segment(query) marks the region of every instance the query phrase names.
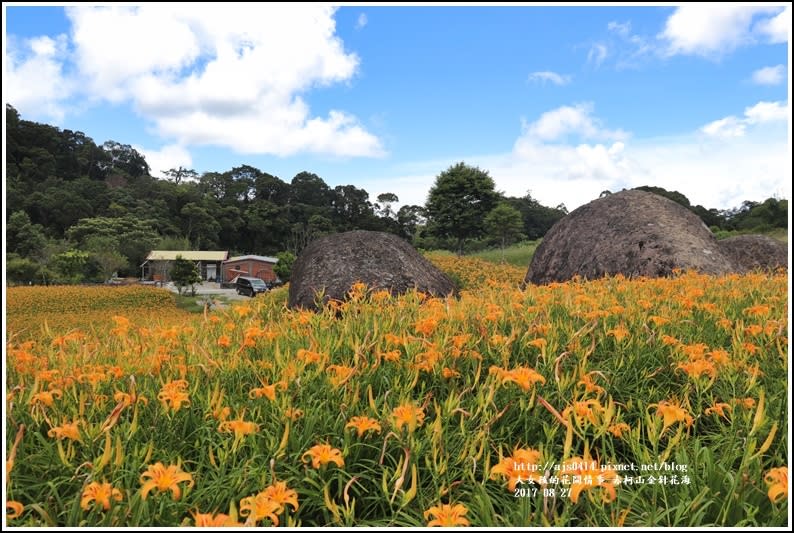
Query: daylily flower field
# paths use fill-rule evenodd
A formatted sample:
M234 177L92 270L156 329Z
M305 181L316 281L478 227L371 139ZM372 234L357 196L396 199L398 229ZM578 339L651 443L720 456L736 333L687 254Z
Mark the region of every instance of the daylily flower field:
M681 272L672 279L610 279L518 288L524 270L447 256L431 258L465 286L458 298L434 299L415 292L397 297L356 284L345 302L334 303L321 313L287 310L284 288L228 308L191 315L175 309L172 296L162 290L136 288L135 305L123 300L107 307L115 288L9 288L6 363L6 514L11 526L308 526L331 525L384 526L785 526L788 504L787 280L785 273L716 277ZM54 296L70 290L67 302Z

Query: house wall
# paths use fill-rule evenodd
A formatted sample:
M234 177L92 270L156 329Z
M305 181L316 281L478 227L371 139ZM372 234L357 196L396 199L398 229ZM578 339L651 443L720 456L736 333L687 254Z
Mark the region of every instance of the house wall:
M273 269L274 264L267 262L248 259L231 262L227 262L223 264L223 279L228 282L238 275L244 275L239 272L232 272L232 269L245 271L246 275L259 278L267 282L275 281L277 277Z
M145 279L150 279L156 281L160 281L165 282L170 281L170 271L173 266L173 261L159 260L152 260L147 263L147 268L144 274ZM216 277L221 275L221 262L215 261L199 261L199 269L202 280L207 280L207 264L216 265Z

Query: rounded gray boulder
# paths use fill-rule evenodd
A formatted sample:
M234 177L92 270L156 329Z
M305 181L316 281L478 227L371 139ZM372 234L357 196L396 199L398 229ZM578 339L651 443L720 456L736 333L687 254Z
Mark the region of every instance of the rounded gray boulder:
M738 271L743 273L755 270L771 270L788 267L788 249L785 243L764 235L741 235L718 241L719 249L732 260Z
M726 274L735 270L731 260L721 250L714 236L697 215L669 199L652 193L638 190L625 190L592 201L578 208L559 221L547 232L532 259L524 281L539 284L565 281L577 276L588 279L620 274L630 277L667 277L676 269L691 269L710 274Z
M428 261L404 240L393 234L379 232L358 230L325 236L310 243L299 255L293 266L290 282L288 304L292 308L318 309L317 294L322 291L322 305L331 300L345 300L353 284L362 281L372 290L384 289L396 295L415 289L436 296L444 296L456 293L456 288L451 279Z

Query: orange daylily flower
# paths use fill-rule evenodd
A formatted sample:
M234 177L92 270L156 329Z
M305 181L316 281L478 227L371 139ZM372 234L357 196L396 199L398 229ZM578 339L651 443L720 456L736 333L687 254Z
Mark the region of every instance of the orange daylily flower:
M181 495L181 489L178 484L188 481L188 488L194 485L193 476L189 473L183 472L180 466L174 465L164 466L162 462L158 462L153 465L150 465L142 475L140 481L143 485L141 489L141 497L144 501L152 489L156 489L160 492L171 491L173 500L178 500Z
M75 441L81 441L80 435L78 427L80 421L75 421L70 423L66 422L60 426L52 427L48 432L48 437L54 437L60 440L66 438Z
M446 367L445 366L442 370L442 376L446 379L448 379L456 377L460 377L460 373L457 371L453 369Z
M18 518L22 514L24 510L24 505L20 502L10 500L6 502L6 509L11 511L6 513L7 520L12 520Z
M108 482L99 483L95 481L87 485L83 490L80 505L83 510L89 510L93 501L97 505L101 505L104 510L108 510L111 504L111 500L122 501L122 494L120 490L114 487Z
M193 512L195 527L240 527L244 525L235 521L228 515L221 513L214 515L211 513L203 513Z
M413 432L418 427L422 426L425 416L422 408L415 406L412 402L407 402L394 409L392 413L395 428L399 431L403 425L407 426L409 432Z
M693 420L687 411L680 406L667 401L662 401L657 404L651 404L651 406L656 405L657 407L656 415L663 417L663 424L662 433L675 422L685 422L688 427L693 424Z
M619 424L614 424L609 427L608 430L614 437L619 438L621 437L624 431L630 431L630 426L625 423L617 423Z
M542 474L539 470L539 466L541 454L538 450L521 448L523 449L516 449L511 457L506 457L501 460L499 464L495 465L491 470L490 478L492 479L496 475L500 475L507 478L509 491L514 492L517 482L533 482L540 483Z
M686 363L680 363L677 367L693 378L697 378L704 374L706 374L712 378L716 376L716 369L711 361L704 359L699 359Z
M572 413L577 424L581 425L585 420L589 420L593 424L599 424L599 417L603 417L605 410L598 400L592 399L588 400L575 402L564 409L562 415L566 420Z
M241 439L243 436L255 433L259 430L259 426L253 422L247 422L243 420L244 414L241 414L239 418L235 420L225 421L220 424L218 430L222 433L234 433L235 437L235 441Z
M346 424L345 428L355 428L357 432L357 436L361 437L366 431L373 431L380 433L382 428L377 420L364 416L355 416Z
M764 479L769 488L768 491L768 496L771 502L776 503L780 501L788 499L788 467L780 467L772 469L766 473Z
M189 396L185 389L186 389L189 383L185 380L174 380L165 384L158 395L158 399L166 410L173 409L174 412L178 411L181 407L183 403L189 405L190 403Z
M547 342L545 338L538 338L531 341L530 340L527 344L534 347L541 349L545 348L547 344Z
M705 415L716 414L724 418L728 418L724 411L727 409L729 412L732 411L732 406L726 403L722 402L718 402L713 404L713 406L708 408L704 411Z
M527 391L537 382L539 382L544 385L546 381L544 377L536 371L530 368L522 367L516 367L509 372L508 380L516 384L525 391Z
M266 518L270 520L273 526L279 526L278 514L282 511L282 506L269 498L263 491L253 496L243 498L240 502L240 515L249 517L246 521L245 525L253 525Z
M319 468L323 465L333 462L340 467L344 467L344 459L339 449L333 448L327 444L322 444L314 446L302 455L302 461L306 462L306 455L311 458L313 468Z
M605 392L604 388L596 384L591 376L592 372L583 375L581 379L578 381L577 386L582 385L585 389L585 393L595 392L598 396L599 395Z
M297 494L295 490L288 488L285 481L280 481L267 487L263 492L264 495L272 501L281 506L291 505L294 511L297 511L299 506Z
M435 517L427 523L427 527L445 527L466 526L470 525L469 521L463 516L469 511L464 505L460 504L453 505L445 504L438 506L434 506L423 513L426 520L431 516Z
M265 397L272 401L275 401L277 388L281 387L283 391L283 382L279 382L274 384L268 385L263 385L263 387L251 389L249 392L249 397L250 399Z
M30 401L30 405L40 404L51 408L54 404L54 398L60 399L62 396L62 390L55 388L47 391L42 391L33 395Z
M302 417L304 414L303 410L298 408L293 408L291 407L286 409L285 414L286 417L291 419L292 420L296 420Z
M622 323L607 332L607 336L613 336L617 342L621 342L625 338L629 336L629 331Z
M356 369L352 367L337 365L330 365L325 369L333 375L329 375L329 380L334 387L338 387L347 382L354 373Z

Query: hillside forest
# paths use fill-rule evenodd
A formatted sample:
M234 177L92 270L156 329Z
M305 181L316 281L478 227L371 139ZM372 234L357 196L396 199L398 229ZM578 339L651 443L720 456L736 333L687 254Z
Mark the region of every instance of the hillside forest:
M564 205L548 208L530 196L512 197L499 192L487 171L460 162L439 173L424 205L400 205L398 195L388 191L372 199L367 191L352 185L331 186L311 171L301 171L288 181L246 164L224 171L197 172L183 167L167 170L165 178L155 178L143 155L131 146L111 139L100 145L84 133L22 119L15 108L6 105L6 155L5 184L6 278L8 284L78 283L104 281L115 275L134 277L151 249L192 250L229 250L230 256L248 254L269 255L287 259L295 257L310 241L322 235L356 229L384 231L398 235L420 249L448 249L460 253L505 246L518 241L540 239L567 211ZM771 197L762 202L749 201L726 211L693 204L680 192L649 186L639 188L666 196L696 213L718 236L730 232L763 231L787 227L787 201Z

